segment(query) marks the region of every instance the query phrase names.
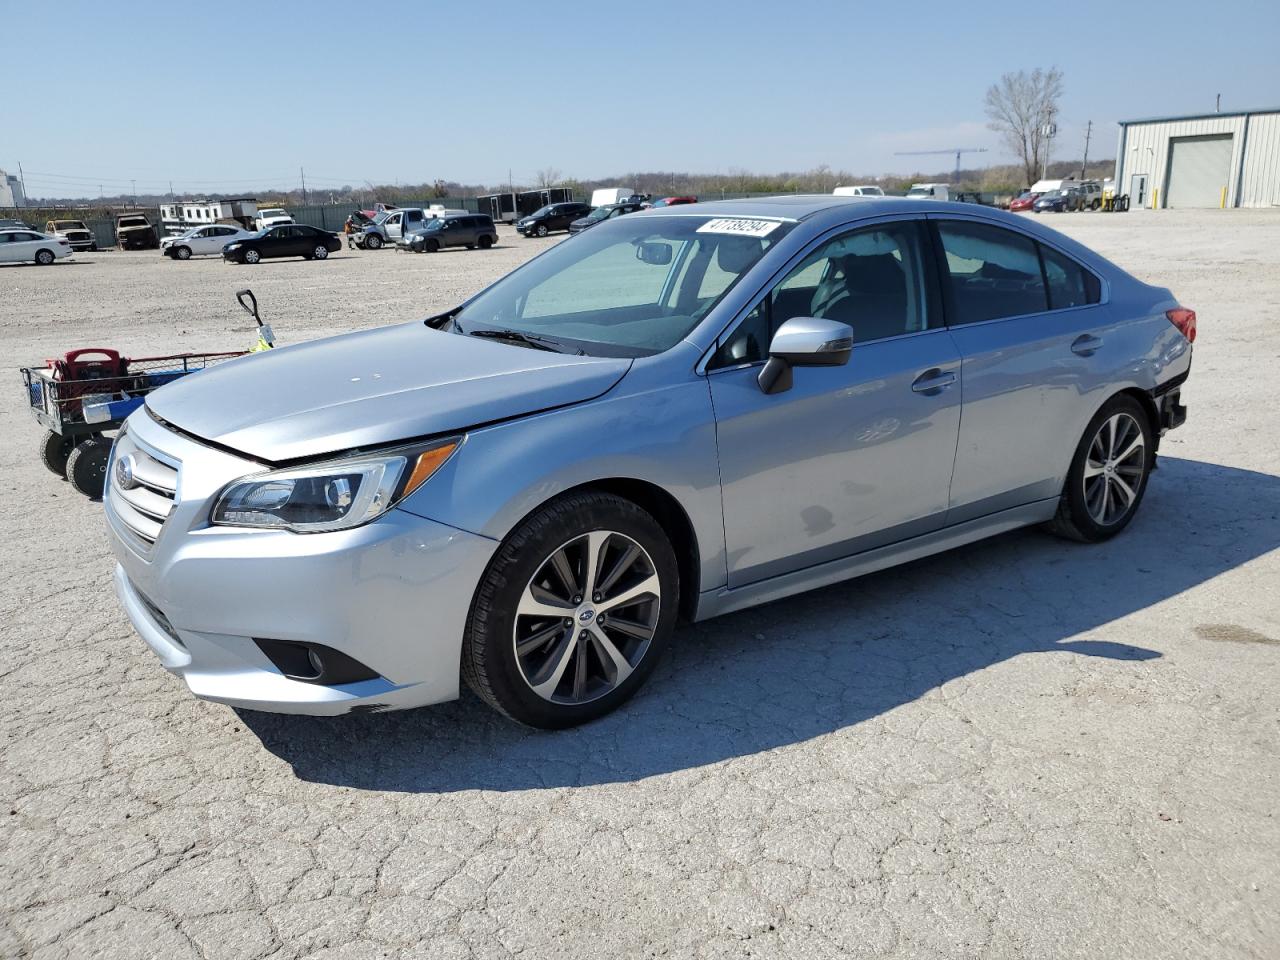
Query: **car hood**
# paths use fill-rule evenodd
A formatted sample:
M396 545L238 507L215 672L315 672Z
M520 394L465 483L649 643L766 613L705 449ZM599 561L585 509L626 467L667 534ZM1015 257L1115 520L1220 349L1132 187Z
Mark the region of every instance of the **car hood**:
M186 433L269 462L287 461L450 432L589 400L610 390L630 368L631 360L567 355L433 330L415 321L252 354L182 378L149 394L145 403L156 416Z

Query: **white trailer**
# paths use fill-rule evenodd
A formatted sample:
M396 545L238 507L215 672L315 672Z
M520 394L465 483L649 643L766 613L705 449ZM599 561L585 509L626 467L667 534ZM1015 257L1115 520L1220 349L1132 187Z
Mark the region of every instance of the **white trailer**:
M596 207L623 202L635 195L635 188L601 188L592 191L591 206Z

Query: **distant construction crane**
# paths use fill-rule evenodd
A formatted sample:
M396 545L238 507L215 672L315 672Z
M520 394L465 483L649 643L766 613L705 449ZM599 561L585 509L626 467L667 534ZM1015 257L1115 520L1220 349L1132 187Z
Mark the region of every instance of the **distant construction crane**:
M963 154L987 152L987 148L951 148L942 150L912 151L895 152L895 156L909 156L954 154L956 159L955 166L955 181L958 182L961 168L961 158Z

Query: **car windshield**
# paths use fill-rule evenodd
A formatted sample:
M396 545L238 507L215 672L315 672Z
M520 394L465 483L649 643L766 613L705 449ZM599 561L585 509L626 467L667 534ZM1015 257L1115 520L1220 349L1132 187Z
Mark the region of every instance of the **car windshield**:
M907 196L928 196L932 194L932 188L914 187L908 191Z
M119 220L119 227L125 227L144 226L148 225L148 221L144 218L140 217L132 217Z
M585 218L591 221L599 221L608 218L613 211L614 207L603 206L595 209Z
M547 205L540 208L530 215L532 217L536 217L548 215L554 212L554 209L552 205Z
M70 220L68 221L55 221L55 228L63 230L76 229L86 229L83 223L79 221Z
M456 331L465 334L488 330L511 331L589 355L636 357L664 352L685 337L772 245L788 233L793 225L769 219L647 215L617 218L548 251L485 290L454 316Z

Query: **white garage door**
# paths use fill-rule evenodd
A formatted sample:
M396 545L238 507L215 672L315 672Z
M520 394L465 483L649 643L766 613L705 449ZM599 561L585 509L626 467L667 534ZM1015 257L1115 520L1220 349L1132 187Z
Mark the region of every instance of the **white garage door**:
M1222 191L1229 183L1232 146L1232 136L1223 135L1177 138L1171 140L1170 168L1166 201L1168 207L1188 208L1219 207L1222 200Z

